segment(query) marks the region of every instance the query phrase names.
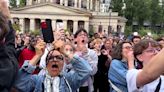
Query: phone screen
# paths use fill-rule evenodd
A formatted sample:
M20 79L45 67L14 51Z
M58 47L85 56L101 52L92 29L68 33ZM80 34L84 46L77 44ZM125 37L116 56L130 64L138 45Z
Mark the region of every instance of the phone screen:
M57 31L59 31L64 30L64 26L63 22L57 22Z

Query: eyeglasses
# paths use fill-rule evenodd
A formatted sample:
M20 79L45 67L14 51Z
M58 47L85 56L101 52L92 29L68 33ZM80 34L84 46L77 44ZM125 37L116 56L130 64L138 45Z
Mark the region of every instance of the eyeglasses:
M156 53L160 51L162 49L159 48L155 48L157 49L149 49L142 52L152 53Z
M47 59L49 62L58 61L63 61L64 59L65 58L61 55L57 55L55 56L51 56Z
M123 47L123 49L128 49L129 50L134 48L131 46L125 46L127 47Z

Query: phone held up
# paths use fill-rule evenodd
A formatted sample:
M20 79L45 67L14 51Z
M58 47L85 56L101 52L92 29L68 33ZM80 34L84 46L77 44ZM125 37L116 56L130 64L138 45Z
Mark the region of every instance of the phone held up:
M52 43L54 40L53 32L52 28L51 21L44 21L46 22L42 22L41 25L41 29L44 41L44 42L48 43Z
M56 25L57 23L56 27L57 25L57 31L59 31L64 30L64 26L63 22L57 22Z

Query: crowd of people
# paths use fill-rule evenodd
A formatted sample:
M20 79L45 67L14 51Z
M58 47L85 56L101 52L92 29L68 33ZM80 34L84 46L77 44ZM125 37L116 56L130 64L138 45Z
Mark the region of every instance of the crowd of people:
M109 35L106 34L101 31L97 32L93 36L89 36L87 30L81 28L77 30L75 34L71 34L65 33L64 29L56 30L54 28L53 35L54 41L51 43L45 43L42 35L33 35L29 33L20 34L15 32L10 21L10 14L5 0L1 0L0 3L0 92L164 92L164 67L164 56L164 36L157 39L153 39L152 37L142 37L139 35L133 35L132 38Z

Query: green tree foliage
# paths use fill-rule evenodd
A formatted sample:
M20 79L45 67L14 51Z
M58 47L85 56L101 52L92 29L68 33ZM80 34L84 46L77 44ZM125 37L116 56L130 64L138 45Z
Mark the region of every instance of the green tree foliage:
M17 0L9 0L10 4L10 5L12 8L17 7Z
M128 26L132 26L134 14L135 7L133 5L133 0L125 0L125 2L124 2L126 5L125 14L124 12L125 15L124 16L128 19L127 24Z
M122 0L112 0L111 5L112 3L113 8L112 6L113 9L111 9L115 12L118 12L120 16L123 16L123 9L122 11L123 4Z
M136 22L138 24L138 28L140 29L142 28L145 21L147 21L151 23L153 25L150 25L154 28L157 23L158 24L162 24L161 25L163 24L164 26L164 2L162 6L160 5L159 4L159 0L124 0L124 2L126 5L124 16L128 19L127 24L127 26L132 26L132 29L134 29L133 26L133 22ZM116 1L118 0L114 0ZM154 29L152 29L154 30L156 29Z
M151 5L150 3L151 14L150 18L151 16L150 20L153 28L154 27L156 26L154 25L161 23L162 21L163 23L162 18L164 15L162 15L162 8L159 4L159 0L152 0Z
M19 6L22 7L26 5L26 0L20 0L20 2Z
M133 0L134 14L133 19L138 22L139 27L142 27L144 22L145 21L149 19L150 12L149 5L150 1L149 3L150 0Z
M15 31L16 30L18 32L22 31L20 29L20 25L18 24L14 24L16 23L12 24L12 25Z

